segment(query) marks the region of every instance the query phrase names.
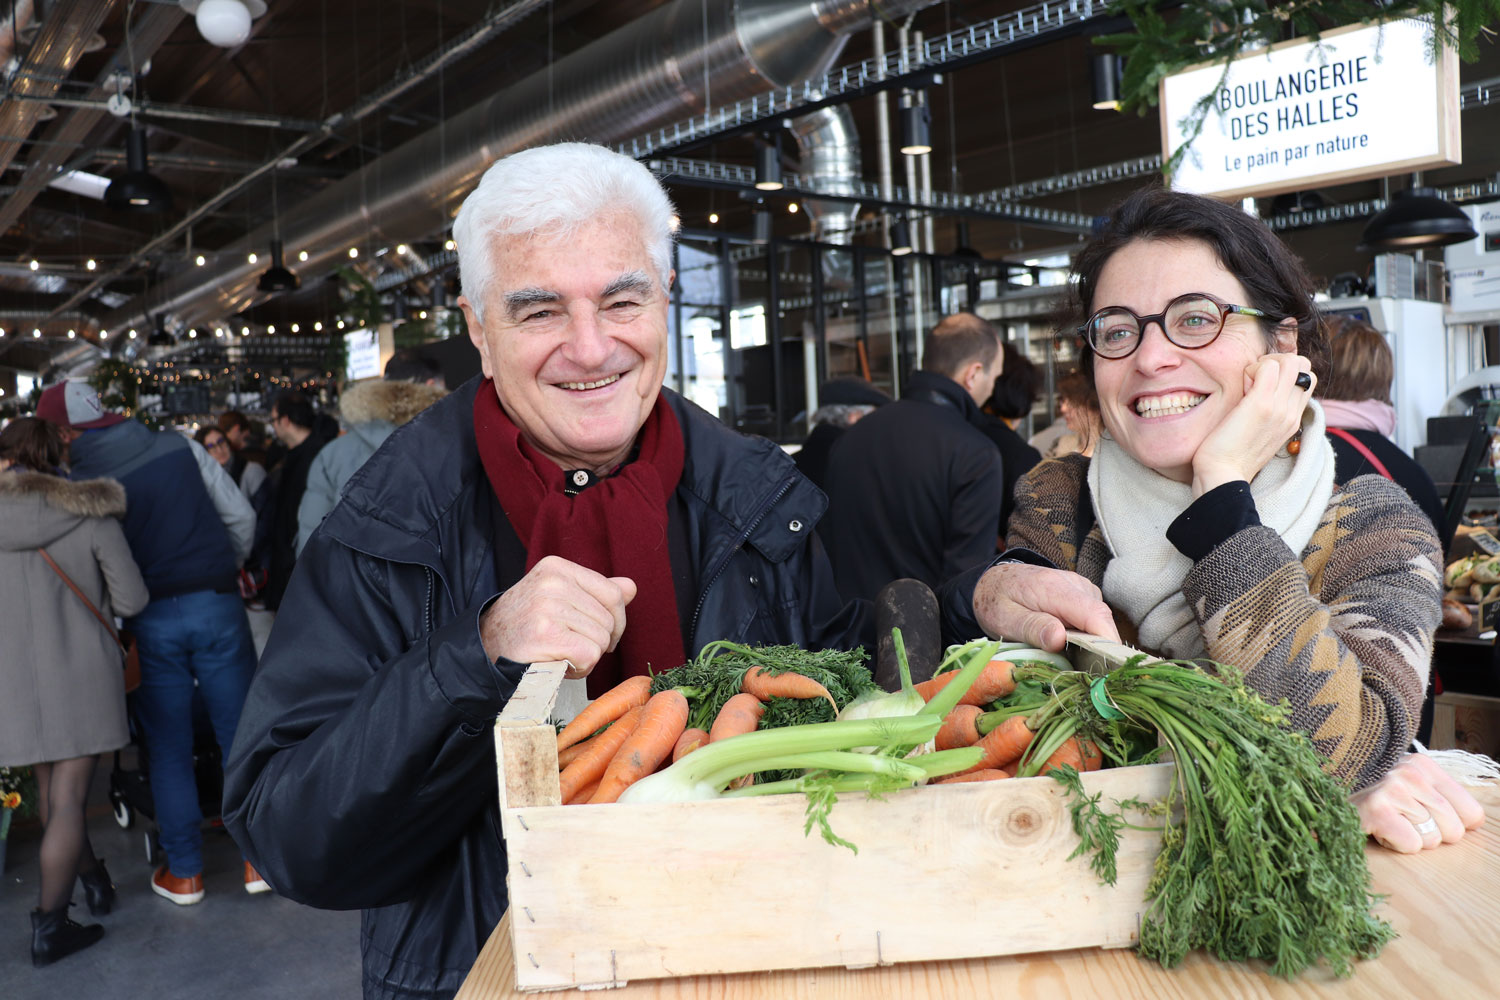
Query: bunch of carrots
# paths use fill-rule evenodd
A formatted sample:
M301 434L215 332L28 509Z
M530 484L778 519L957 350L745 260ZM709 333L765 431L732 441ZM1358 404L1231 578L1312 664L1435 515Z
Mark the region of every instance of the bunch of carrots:
M681 688L667 688L651 695L652 677L630 677L591 703L557 734L563 804L614 802L635 781L703 746L756 730L771 698L825 700L834 714L839 709L828 689L814 679L792 672L773 673L761 667L752 667L740 673L741 691L725 700L707 730L689 725L689 699Z

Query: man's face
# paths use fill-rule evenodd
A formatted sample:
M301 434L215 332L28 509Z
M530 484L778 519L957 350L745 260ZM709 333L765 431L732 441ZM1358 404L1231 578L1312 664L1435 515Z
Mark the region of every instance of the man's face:
M591 221L565 240L526 236L495 236L494 271L482 326L467 300L459 299L486 375L493 379L502 407L530 443L562 468L588 468L602 473L623 462L656 400L664 378L667 354L667 298L650 260L637 218L622 211Z
M283 417L273 408L269 423L272 431L276 438L284 444L287 443L285 435L286 429L291 423Z
M244 447L246 435L246 430L244 426L240 425L233 425L228 430L223 432L233 449L237 451Z

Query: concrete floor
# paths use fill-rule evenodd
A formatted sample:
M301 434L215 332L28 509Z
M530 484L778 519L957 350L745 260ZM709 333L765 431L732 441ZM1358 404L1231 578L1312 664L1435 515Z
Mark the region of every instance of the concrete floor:
M6 869L0 879L0 995L7 1000L56 1000L60 998L111 1000L297 1000L301 998L356 998L360 996L359 914L307 908L271 893L251 896L243 892L242 861L237 847L223 829L207 828L204 835L205 899L194 906L178 906L153 894L148 884L153 870L146 860L143 837L151 822L139 816L129 831L117 826L107 797L110 762L108 756L97 772L89 815L89 831L96 853L106 861L120 895L112 914L97 918L89 916L81 888L75 888L71 918L81 923L101 923L107 931L101 942L43 969L34 969L29 962L30 912L37 904L39 831L11 829ZM251 615L259 649L269 628L270 615Z

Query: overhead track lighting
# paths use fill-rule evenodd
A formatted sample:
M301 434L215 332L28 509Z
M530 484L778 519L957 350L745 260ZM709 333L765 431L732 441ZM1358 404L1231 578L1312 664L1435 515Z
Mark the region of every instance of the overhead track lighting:
M271 244L271 254L272 264L259 278L257 287L260 291L273 294L296 289L300 283L298 277L284 266L283 257L283 242L279 239L272 239Z
M892 223L890 229L891 251L894 256L904 256L913 252L912 242L909 233L909 228L904 220L898 219Z
M1123 68L1122 59L1114 52L1100 51L1093 54L1090 61L1092 74L1092 107L1097 110L1119 110L1121 106L1120 90Z
M180 0L180 6L187 14L195 16L198 29L202 37L215 46L226 48L234 48L243 44L249 37L252 20L266 13L267 8L264 0Z
M778 191L783 189L784 185L781 178L781 166L778 148L772 140L757 146L755 188L764 191Z
M149 171L145 130L133 126L127 137L127 172L112 181L105 193L105 203L112 208L143 213L161 213L170 211L173 197L164 183Z
M930 118L928 109L925 103L920 102L919 95L913 94L910 105L901 109L902 143L900 150L902 154L916 156L930 153L932 149L930 138Z
M1393 195L1385 208L1372 217L1364 229L1359 249L1363 251L1400 251L1439 247L1474 239L1478 235L1469 216L1458 207L1441 198L1435 189L1422 186L1412 186Z

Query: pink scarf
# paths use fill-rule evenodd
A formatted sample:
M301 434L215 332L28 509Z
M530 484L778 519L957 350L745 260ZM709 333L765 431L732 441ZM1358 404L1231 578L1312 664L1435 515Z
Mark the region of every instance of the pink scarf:
M1360 401L1337 401L1324 399L1320 401L1325 413L1327 426L1350 430L1366 430L1373 431L1390 438L1396 427L1397 418L1393 405L1373 399Z

